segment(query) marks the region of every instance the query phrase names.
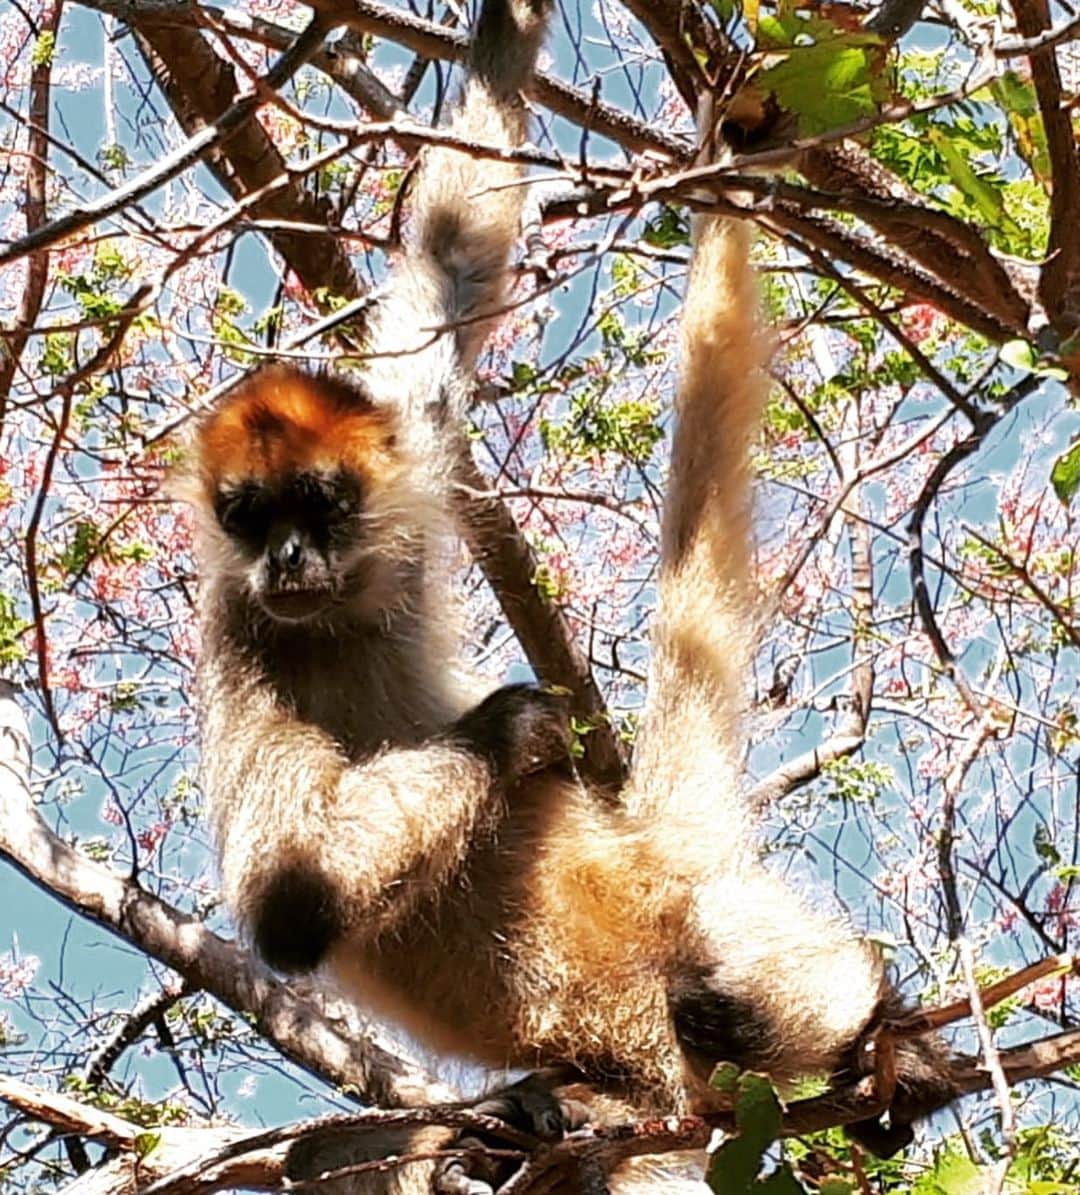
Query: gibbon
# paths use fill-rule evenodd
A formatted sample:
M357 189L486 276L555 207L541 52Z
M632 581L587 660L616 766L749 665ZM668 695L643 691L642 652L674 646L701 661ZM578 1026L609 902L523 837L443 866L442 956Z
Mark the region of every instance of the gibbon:
M751 635L745 616L749 510L746 452L764 396L764 348L743 228L722 217L699 217L684 319L682 374L663 536L660 595L647 714L623 809L592 795L570 767L566 721L558 699L526 686L509 686L484 697L462 672L447 580L453 423L464 414L483 331L501 304L521 207L520 169L442 147L426 156L413 191L413 236L374 311L363 372L350 381L278 367L261 371L227 394L196 430L193 466L200 579L202 772L228 903L264 959L286 973L324 966L351 997L436 1051L501 1069L573 1063L598 1092L641 1114L708 1106L707 1074L719 1059L766 1071L781 1083L811 1071L855 1076L869 1067L866 1045L879 1021L900 1008L875 952L841 925L812 913L756 861L752 820L738 796L735 748ZM484 0L474 36L470 72L452 130L464 137L519 145L526 129L520 98L544 31L549 0ZM890 1153L910 1139L910 1121L951 1095L938 1042L918 1040L899 1045L892 1115L851 1129L869 1148ZM363 1190L428 1191L433 1168L419 1164L364 1186ZM328 1164L317 1149L308 1160L308 1174Z

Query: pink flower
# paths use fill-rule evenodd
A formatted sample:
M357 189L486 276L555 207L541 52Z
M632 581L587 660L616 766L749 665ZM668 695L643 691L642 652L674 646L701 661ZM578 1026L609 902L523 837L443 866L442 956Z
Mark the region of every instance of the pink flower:
M111 798L106 801L101 810L100 815L101 819L105 822L112 825L119 825L123 824L123 813Z
M903 325L910 338L917 343L924 341L936 332L943 318L936 308L927 303L919 303L905 309L903 315Z
M28 955L16 958L12 951L0 955L0 998L11 1000L18 998L30 985L40 964L40 960L36 956Z
M139 832L136 838L139 844L147 853L152 853L160 844L168 832L170 827L168 821L158 821L148 828Z
M1051 976L1031 985L1025 992L1025 1002L1037 1009L1044 1011L1056 1010L1061 1005L1064 995L1064 978L1060 976Z

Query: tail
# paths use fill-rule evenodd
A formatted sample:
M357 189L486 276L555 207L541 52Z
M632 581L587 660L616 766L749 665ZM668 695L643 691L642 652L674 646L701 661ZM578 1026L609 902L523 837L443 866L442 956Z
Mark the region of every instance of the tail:
M505 301L508 259L519 231L525 195L522 164L479 157L448 147L434 147L425 152L412 194L413 227L407 252L393 273L370 328L370 385L379 401L400 397L461 415L467 402L473 365L490 323L483 317L497 312ZM520 94L531 78L546 29L550 0L484 0L472 39L468 75L449 132L464 140L515 148L524 141L528 122ZM377 357L386 351L409 354L387 364ZM430 329L452 325L446 335L436 336Z
M760 324L755 282L748 258L749 237L743 224L711 215L698 220L682 330L682 372L676 400L676 422L663 524L658 607L652 637L652 660L643 730L636 751L627 803L633 811L705 831L713 851L719 838L734 845L747 843L746 814L737 796L739 724L753 636L749 594L750 492L748 449L757 429L766 391L767 338Z

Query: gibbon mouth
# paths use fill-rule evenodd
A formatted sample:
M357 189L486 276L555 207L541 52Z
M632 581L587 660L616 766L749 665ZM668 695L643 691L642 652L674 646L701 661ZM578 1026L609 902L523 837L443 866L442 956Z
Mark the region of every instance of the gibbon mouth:
M324 612L333 601L334 592L328 588L283 590L262 593L260 601L266 611L274 618L284 621L301 621L315 617Z

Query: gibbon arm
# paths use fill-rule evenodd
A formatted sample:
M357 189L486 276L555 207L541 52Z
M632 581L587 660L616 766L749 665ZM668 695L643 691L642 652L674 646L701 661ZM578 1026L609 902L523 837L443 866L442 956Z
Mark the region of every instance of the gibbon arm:
M406 913L431 886L439 884L462 854L472 833L482 831L482 808L493 801L491 772L483 756L440 744L388 751L351 766L339 745L324 730L293 715L250 666L220 651L202 674L203 738L214 747L204 753L204 781L218 838L226 899L270 965L285 971L307 970L319 963L328 947L347 931L379 930ZM432 791L443 793L437 820L425 807ZM353 924L362 912L366 925Z
M523 770L569 757L565 717L552 699L521 687L499 690L436 738L416 747L388 747L359 762L350 762L329 733L292 712L256 666L226 644L205 655L201 683L204 737L215 749L204 753L203 776L219 846L226 899L268 963L282 971L306 971L318 965L331 945L345 935L371 936L405 919L425 896L442 888L470 849L497 822L505 790Z

